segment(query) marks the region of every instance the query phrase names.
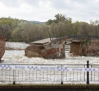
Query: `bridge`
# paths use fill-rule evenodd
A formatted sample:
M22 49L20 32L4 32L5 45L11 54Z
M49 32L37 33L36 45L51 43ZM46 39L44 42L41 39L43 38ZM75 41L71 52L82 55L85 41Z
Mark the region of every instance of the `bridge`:
M70 36L57 37L57 36L44 39L43 40L41 36L34 39L38 41L34 41L30 42L30 45L27 49L26 47L25 54L26 56L31 57L41 57L49 59L49 58L52 59L61 58L65 58L65 46L66 42L71 42L70 45L71 50L70 51L71 54L74 55L86 56L89 55L87 56L99 55L99 36L72 36L68 35Z

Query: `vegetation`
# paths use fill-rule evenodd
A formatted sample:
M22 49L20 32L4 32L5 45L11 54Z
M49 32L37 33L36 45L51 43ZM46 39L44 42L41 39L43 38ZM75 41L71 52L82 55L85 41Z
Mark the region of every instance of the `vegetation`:
M14 19L10 17L6 18L0 18L0 34L4 34L6 37L8 42L9 41L13 41L24 42L28 42L33 41L35 37L42 36L42 38L47 38L52 36L56 36L60 37L69 35L73 35L77 36L78 35L83 36L81 35L92 36L99 36L99 21L97 21L97 20L93 22L94 21L90 21L90 23L82 22L77 22L79 21L73 22L72 23L72 19L67 17L66 16L61 14L57 14L56 16L55 14L55 19L53 20L50 19L45 23L36 22L38 23L28 22L24 20Z
M84 45L88 45L86 44L90 41L86 40L84 41L81 42L82 47Z

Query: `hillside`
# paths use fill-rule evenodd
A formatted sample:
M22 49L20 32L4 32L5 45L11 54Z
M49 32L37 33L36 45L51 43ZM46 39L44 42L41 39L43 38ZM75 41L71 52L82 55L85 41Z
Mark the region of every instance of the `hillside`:
M45 22L35 21L31 21L23 20L26 22L30 22L34 24L45 24Z

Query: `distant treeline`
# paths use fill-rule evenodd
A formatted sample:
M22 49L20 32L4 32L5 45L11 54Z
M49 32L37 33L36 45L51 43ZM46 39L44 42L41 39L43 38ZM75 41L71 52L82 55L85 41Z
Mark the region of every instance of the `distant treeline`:
M37 24L32 22L28 22L24 20L20 20L15 18L15 19L9 17L7 18L0 18L0 34L4 34L5 35L7 39L6 41L21 42L29 42L34 40L34 38L41 36L43 37L41 38L46 38L54 36L62 37L63 36L71 35L90 36L99 36L99 22L98 20L94 21L90 21L90 23L85 22L81 22L75 21L77 22L72 22L72 19L71 18L67 18L66 16L61 14L57 14L56 16L55 14L55 18L56 19L52 20L51 19L46 22L47 23L42 23L38 22Z

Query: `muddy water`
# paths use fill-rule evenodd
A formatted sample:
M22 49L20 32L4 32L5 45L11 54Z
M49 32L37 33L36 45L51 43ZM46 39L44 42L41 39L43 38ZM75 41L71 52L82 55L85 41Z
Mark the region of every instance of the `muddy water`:
M29 58L25 56L23 55L25 55L24 50L19 51L21 50L6 50L4 55L2 59L3 60L5 61L1 64L5 63L14 64L86 64L86 63L88 59L90 63L95 64L99 64L99 57L90 57L86 56L88 57L82 56L70 56L69 52L70 50L70 45L66 45L65 49L66 51L65 50L66 56L66 58L62 59L45 59L37 57L38 58L31 57L33 58Z

